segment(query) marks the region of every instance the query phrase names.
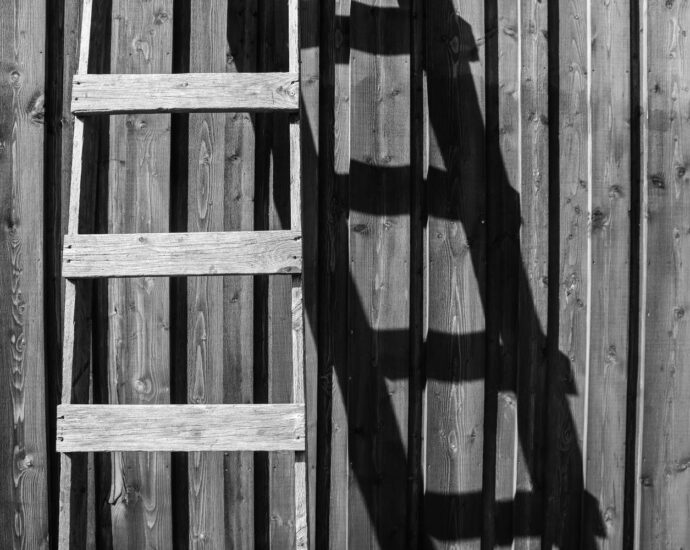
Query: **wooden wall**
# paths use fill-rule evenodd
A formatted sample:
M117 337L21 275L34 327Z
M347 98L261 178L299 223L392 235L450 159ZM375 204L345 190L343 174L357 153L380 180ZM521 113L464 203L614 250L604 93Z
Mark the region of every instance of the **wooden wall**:
M301 32L310 533L313 548L678 548L690 546L689 410L690 294L687 127L689 96L686 28L690 27L689 0L438 0L301 0ZM81 0L0 0L0 360L7 389L0 394L0 548L44 548L56 542L58 460L53 452L61 335L60 240L65 230L71 156L70 81L76 65ZM113 403L276 402L290 400L290 292L281 277L133 279L81 287L75 397ZM285 116L236 114L155 115L94 118L86 127L82 232L177 231L272 229L289 225L288 126ZM279 453L120 453L73 460L75 548L292 548L292 456ZM95 3L90 72L262 71L287 69L286 3L257 0L101 0Z

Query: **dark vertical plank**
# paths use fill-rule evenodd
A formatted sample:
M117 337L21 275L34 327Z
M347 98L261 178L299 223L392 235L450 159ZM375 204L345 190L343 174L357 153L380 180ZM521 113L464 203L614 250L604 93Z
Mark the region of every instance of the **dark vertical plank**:
M43 248L44 146L45 2L25 2L3 1L0 5L0 168L2 219L0 254L0 318L3 324L0 353L5 389L0 400L3 449L0 455L0 516L5 526L0 537L0 546L8 548L39 548L48 544L47 446L45 404L44 321L43 303L44 295Z
M290 277L268 276L268 381L269 403L285 403L292 401L292 339L291 324L292 316L291 301L292 283ZM294 453L274 452L269 454L269 499L270 521L270 547L290 549L295 545L294 508ZM290 165L287 115L275 114L273 120L271 139L273 170L268 199L268 229L288 229L290 225L290 192L289 187ZM288 70L288 6L286 1L274 4L271 17L267 18L273 49L265 60L264 70Z
M690 542L689 505L690 481L687 470L690 453L690 425L686 420L690 405L690 381L685 373L690 350L690 332L686 318L690 294L686 259L690 251L690 225L687 218L690 205L687 144L689 132L687 106L690 97L686 81L690 66L685 29L690 21L690 12L687 0L672 2L645 1L646 13L646 40L641 54L646 57L646 86L643 90L648 126L643 146L647 148L647 163L643 190L646 207L643 211L643 270L642 289L645 305L641 312L642 326L641 397L643 401L641 455L638 475L640 510L638 547L653 549L686 547Z
M350 39L349 34L350 0L339 0L324 4L323 21L323 64L321 106L325 128L321 150L320 201L322 215L320 232L320 333L319 338L323 385L320 389L324 403L319 409L319 440L324 449L319 451L323 463L318 482L317 510L325 510L318 519L317 548L347 548L349 466L348 445L347 392L347 359L348 347L347 316L342 313L347 310L348 266L348 230L347 209L350 163L350 64ZM305 110L310 119L312 114Z
M284 403L292 401L292 385L291 280L283 276L264 276L256 279L255 291L257 314L255 321L255 357L260 371L255 371L255 399L259 402ZM287 229L290 225L288 121L285 114L256 115L257 138L255 203L257 208L255 222L257 229ZM255 454L256 481L255 544L257 548L290 548L294 546L294 453L274 452ZM288 29L287 2L261 2L259 6L259 37L258 70L263 71L285 71L288 66Z
M484 503L483 547L490 548L512 543L511 513L506 513L515 497L515 467L517 443L517 406L515 388L517 357L517 323L519 273L519 200L521 139L520 132L520 39L519 4L513 1L503 2L485 2L486 49L485 54L487 95L486 104L487 237L491 245L488 249L486 309L487 353L483 495Z
M410 258L409 262L410 282L410 327L409 338L410 344L408 450L407 537L407 548L411 550L419 547L422 528L422 501L424 485L424 464L425 348L427 317L426 275L428 242L426 196L426 179L428 171L427 145L428 111L426 100L424 23L427 3L423 0L411 0L410 5L410 173L411 180L410 195Z
M350 548L404 548L406 543L409 359L409 344L410 164L410 9L407 3L353 3L350 20L350 197L349 242L350 282L348 299L349 325L348 389L347 394L349 426L350 486L348 510L348 543Z
M623 534L628 361L630 226L631 187L630 104L630 3L623 1L597 1L591 3L591 182L591 306L587 426L585 495L582 540L583 547L616 548L623 548Z
M484 2L472 1L456 5L447 1L428 10L426 30L429 119L429 170L427 188L429 216L428 333L426 367L427 372L426 487L424 516L426 536L437 548L478 547L482 531L482 483L484 436L484 382L486 374L486 284L487 256L484 103L485 85L484 40Z
M513 518L513 533L515 537L515 548L524 549L540 548L543 520L545 398L545 384L547 368L546 337L549 296L549 262L556 262L557 258L550 259L549 244L549 230L556 231L550 226L549 211L549 149L548 42L549 34L547 4L536 0L521 4L520 35L520 156L519 215L522 222L520 229L519 287L518 324L518 365L516 391L517 400L518 442L516 461L515 498Z
M583 479L583 453L588 369L588 317L590 310L589 289L589 206L591 185L589 157L588 36L588 13L586 0L559 2L558 51L560 55L558 70L559 206L559 262L558 346L550 360L547 383L548 405L547 438L546 520L544 546L556 545L561 548L579 548Z
M319 251L319 157L320 63L320 27L322 3L317 0L301 0L299 4L299 40L301 116L301 160L302 222L304 250L303 265L304 335L305 400L307 416L307 484L309 549L321 548L316 545L316 519L317 511L316 496L317 474L317 424L318 358L317 354L318 320L319 277L318 273Z
M223 396L223 279L219 277L189 277L187 281L188 303L188 332L188 403L222 403ZM188 231L223 231L224 223L225 114L200 113L189 115ZM224 543L223 453L193 452L188 457L189 479L189 504L190 516L189 543L191 548L220 548ZM205 0L191 5L190 72L224 72L226 68L227 2L223 0Z
M224 277L224 328L224 403L251 403L253 398L254 341L254 282L252 277ZM227 115L225 129L225 230L254 230L254 199L255 143L254 117L245 112ZM254 548L254 458L251 452L226 453L224 461L225 481L226 548ZM257 58L257 0L234 0L228 3L228 30L229 54L227 70L231 72L256 72Z
M108 362L110 401L116 403L168 403L170 398L169 371L169 283L167 279L141 278L124 280L111 280L108 285ZM134 115L111 117L110 174L108 229L111 233L136 232L167 232L169 225L170 115ZM113 453L111 494L113 541L114 548L170 547L171 541L170 453ZM142 0L113 0L111 70L115 73L167 73L171 71L172 25L172 0L166 0L155 4Z

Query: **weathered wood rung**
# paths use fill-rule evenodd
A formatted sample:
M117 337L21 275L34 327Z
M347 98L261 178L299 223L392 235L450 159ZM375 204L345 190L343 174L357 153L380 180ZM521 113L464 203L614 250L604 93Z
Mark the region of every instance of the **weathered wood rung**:
M158 451L190 452L195 451L303 451L305 447L305 405L293 404L232 405L59 405L57 413L57 452Z
M115 114L158 112L216 112L297 111L299 106L299 73L285 72L281 73L198 73L176 74L92 74L76 75L73 80L72 111L75 115Z
M257 274L296 274L302 271L302 255L301 232L289 230L272 231L252 231L218 232L66 235L64 240L63 259L63 276L69 279L89 278L156 276L250 275Z

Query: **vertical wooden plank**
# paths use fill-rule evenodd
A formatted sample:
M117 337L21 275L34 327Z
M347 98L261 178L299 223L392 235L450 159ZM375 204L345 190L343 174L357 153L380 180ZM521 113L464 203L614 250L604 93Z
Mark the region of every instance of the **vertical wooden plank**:
M319 409L319 460L323 460L324 468L319 472L317 504L318 510L328 510L318 517L317 547L348 548L348 497L349 475L347 400L348 377L347 354L348 350L347 316L342 313L347 310L348 266L348 229L347 210L350 166L350 0L338 0L324 4L323 21L324 48L322 52L326 72L322 76L321 106L325 128L321 150L320 201L322 216L319 229L320 277L319 343L324 384L320 389L324 403ZM316 137L311 129L311 112L304 110L302 116L309 116L311 136Z
M588 2L583 0L558 3L557 49L559 54L558 138L559 170L557 177L559 196L559 263L558 346L550 359L547 381L548 409L547 431L546 496L544 546L556 545L560 548L579 548L584 467L582 459L586 428L585 415L588 385L588 361L590 298L589 214L591 186L589 128L589 65Z
M220 403L223 399L223 279L219 277L189 277L187 281L188 299L188 403ZM202 113L189 115L189 144L188 231L222 231L224 223L225 114ZM190 514L189 543L191 548L221 548L224 543L223 455L219 453L195 452L189 455L189 500ZM227 3L223 0L207 0L193 3L191 9L190 72L224 72L226 67Z
M513 531L515 538L515 548L525 549L540 548L543 523L544 456L545 384L547 368L546 337L549 296L549 262L557 259L550 259L549 242L549 155L548 38L548 4L535 0L520 5L519 24L520 80L520 153L519 214L522 221L520 232L519 288L518 323L518 366L516 392L518 415L518 443L516 460L515 499L513 518Z
M52 47L61 49L63 56L59 67L50 67L61 79L59 92L56 88L49 96L61 109L53 115L60 118L56 125L56 139L60 148L60 160L55 162L61 177L55 180L54 203L47 212L46 224L54 216L55 235L48 236L55 251L55 296L47 298L56 310L57 320L62 322L65 299L73 291L61 279L61 242L69 224L85 233L95 232L96 198L107 176L107 167L103 166L108 147L108 121L104 117L89 119L83 124L76 122L65 99L70 97L73 76L77 71L108 72L109 35L111 2L99 2L92 8L92 1L69 0L57 4L52 8L62 10L61 21L53 24L60 26L61 40L51 43ZM61 499L58 544L69 544L69 548L91 548L95 543L95 527L96 513L92 455L79 454L61 457L60 483L71 502ZM74 347L71 351L73 366L70 383L62 380L63 389L72 391L72 403L90 403L94 360L92 355L93 311L93 285L85 281L74 288ZM87 185L82 186L80 196L74 197L79 205L78 220L69 220L69 212L78 213L70 201L78 190L79 179L72 181L73 162ZM58 343L55 352L61 358L63 351L61 326L54 337ZM83 142L74 148L77 139ZM55 21L50 13L48 21ZM70 529L62 527L69 522ZM76 191L70 190L73 183Z
M348 392L350 483L348 518L348 543L350 548L404 548L406 543L409 357L410 152L410 8L395 2L353 3L350 24L351 112L350 127L350 200L349 238L350 281L348 301L349 323Z
M110 401L116 403L168 403L170 398L169 371L169 283L167 279L142 278L109 281L108 288L108 362ZM108 230L112 233L137 232L167 232L169 224L170 115L133 115L111 117L110 172ZM171 543L170 453L113 453L112 458L112 483L110 497L114 548L170 547ZM169 73L171 69L172 23L172 0L153 3L142 0L113 0L111 70L115 73Z
M648 112L646 141L642 144L648 148L647 170L644 176L644 192L647 203L644 218L646 272L643 276L645 307L642 311L643 393L642 435L639 479L640 518L639 548L685 548L690 542L689 505L690 481L687 470L690 453L690 426L686 420L690 405L690 380L685 372L690 349L690 330L686 319L690 294L689 273L685 260L690 252L690 226L687 213L690 206L687 142L689 133L687 104L690 99L687 83L690 66L685 29L690 21L688 1L664 2L646 1L645 25L647 34L645 46L647 87L643 91Z
M591 242L591 308L588 394L585 489L582 525L582 547L623 548L623 536L627 396L628 376L629 284L631 180L630 133L630 2L615 1L595 1L590 3L591 67L591 197L590 220Z
M267 276L266 296L265 341L267 398L270 403L286 403L292 401L292 311L291 304L292 282L288 276ZM265 216L265 229L286 229L290 227L290 149L288 116L283 114L263 115L264 126L263 145L268 156L268 165L263 179L266 193L260 205ZM268 548L293 548L295 544L294 507L294 453L288 452L268 452L266 472L267 482ZM260 71L287 70L289 62L288 1L273 3L261 3L262 17L260 22L263 39L260 48Z
M319 193L320 189L319 174L319 152L320 68L320 28L322 3L317 0L300 0L298 5L299 15L299 59L301 111L301 149L302 223L304 256L303 261L304 338L305 399L307 418L307 484L309 549L321 548L316 545L316 525L317 507L316 503L317 475L317 394L319 375L318 369L317 340L320 324L318 320L319 279L318 274L319 250Z
M304 335L304 310L302 284L302 274L292 277L291 299L292 395L293 402L305 404ZM299 116L294 116L289 119L289 182L290 204L290 229L302 231L302 211L301 122ZM308 512L307 489L307 465L306 451L294 453L294 512L295 550L307 550L308 542L307 516ZM299 0L288 0L288 69L292 72L299 72L300 37L299 32Z
M249 403L253 402L254 336L254 277L225 277L223 281L224 341L224 403ZM255 133L253 116L247 113L236 113L226 116L225 135L225 230L254 230ZM244 548L251 550L254 544L254 455L250 452L226 453L224 461L225 481L226 548ZM230 52L227 69L231 72L254 72L257 65L257 0L231 0L228 4L228 37Z
M410 160L410 258L409 262L410 282L410 324L409 338L410 344L408 450L407 527L407 548L411 550L419 547L422 528L422 498L424 487L424 448L425 368L426 314L427 302L425 279L427 263L428 235L427 230L426 179L428 170L426 153L427 147L428 109L425 92L425 51L424 30L426 10L426 0L410 0Z
M649 73L649 43L648 0L641 0L632 8L633 22L639 31L639 42L632 42L638 55L637 80L637 91L639 95L630 100L637 99L639 111L639 139L637 143L640 154L639 164L635 167L635 157L633 152L632 178L638 177L639 204L637 214L637 220L639 224L638 242L636 248L639 264L630 268L637 267L638 283L637 343L631 340L630 344L632 349L631 358L637 351L636 379L628 385L635 393L634 428L628 424L629 433L634 434L634 470L627 476L628 488L632 485L632 495L628 494L633 500L632 517L629 508L625 518L626 524L625 542L631 547L640 549L640 540L642 533L642 492L646 489L642 476L642 465L644 438L646 356L647 302L647 266L649 234L649 189L648 182L650 149L649 132L649 82L651 81ZM635 335L634 329L630 333Z
M79 50L81 0L69 2L58 2L49 6L46 15L53 24L47 27L46 53L49 57L46 76L47 182L45 197L46 250L54 250L53 254L46 257L45 268L50 278L46 288L46 361L65 366L73 373L72 366L62 365L63 310L66 294L61 276L61 248L62 236L67 230L68 199L71 182L72 128L73 122L63 97L70 94L72 75L77 69ZM85 460L81 457L61 456L59 461L48 464L50 473L50 492L58 497L57 522L51 517L51 532L62 548L72 543L75 548L84 547L74 543L85 538L82 527L86 522L86 500L83 496L86 486ZM79 383L79 374L65 383L58 369L46 369L47 388L60 388L61 383L76 400L88 398L88 384ZM61 396L56 392L48 392L47 397L47 411L54 411ZM54 453L55 429L52 421L49 425L49 450ZM73 286L69 293L71 297L70 314L75 315L80 312L72 309L75 291ZM76 356L80 363L82 358L79 351L73 350L68 356ZM52 499L50 513L54 512ZM90 15L90 7L87 3L87 10ZM65 21L68 29L65 33Z
M486 266L487 258L484 108L485 78L484 47L484 2L446 2L428 11L426 28L429 119L429 170L427 188L429 235L428 299L426 488L424 513L426 536L438 548L479 547L482 528L482 486L484 431L484 381L486 374Z
M47 444L45 407L43 237L43 135L45 58L45 3L4 1L0 5L0 169L2 217L0 252L0 317L3 321L0 355L5 389L0 402L3 448L0 458L0 497L3 503L0 516L6 527L0 537L0 546L8 548L38 548L48 544Z
M516 393L518 289L521 270L519 254L519 232L520 138L520 7L517 1L497 2L485 2L486 47L485 54L487 87L486 116L487 237L492 245L488 249L486 310L487 354L484 460L483 471L484 520L482 539L484 547L492 548L512 543L513 535L511 510L515 494L515 484L517 437L517 410Z

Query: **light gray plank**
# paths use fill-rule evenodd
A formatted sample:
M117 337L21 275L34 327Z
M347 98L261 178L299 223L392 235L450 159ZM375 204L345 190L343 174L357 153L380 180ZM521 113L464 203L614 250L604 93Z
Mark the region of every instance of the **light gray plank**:
M303 404L270 404L266 405L62 405L58 406L57 429L57 451L62 452L153 451L187 452L198 451L303 451L305 447L305 409Z
M243 112L264 111L297 111L299 103L299 78L296 72L279 73L220 73L80 75L73 80L72 112L77 115L141 113L154 112L190 112L239 111Z
M116 277L216 275L281 274L300 274L302 261L301 232L282 230L280 231L240 232L165 233L84 235L66 235L63 256L63 276L67 278L93 278Z

